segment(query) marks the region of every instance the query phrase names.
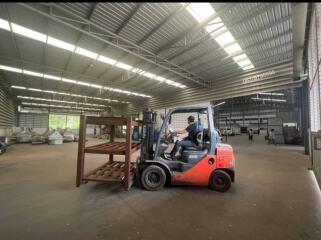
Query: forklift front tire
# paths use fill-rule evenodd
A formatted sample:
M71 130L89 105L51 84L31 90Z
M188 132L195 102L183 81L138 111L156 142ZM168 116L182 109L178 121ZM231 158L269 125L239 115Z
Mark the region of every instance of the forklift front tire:
M148 165L143 171L141 175L141 181L142 185L146 190L153 191L160 190L165 185L166 181L166 174L162 168L156 165Z
M229 174L222 170L215 170L217 171L213 171L210 177L209 182L209 187L213 190L220 192L225 192L230 188L231 184L231 178L229 175Z

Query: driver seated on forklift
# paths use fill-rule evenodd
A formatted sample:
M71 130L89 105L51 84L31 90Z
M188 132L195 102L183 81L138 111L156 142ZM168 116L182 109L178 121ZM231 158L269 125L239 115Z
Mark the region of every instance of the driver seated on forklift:
M187 119L188 123L188 125L186 129L176 131L173 133L182 134L188 133L188 136L186 137L181 141L177 140L170 154L171 159L174 159L175 156L181 147L193 147L197 146L196 136L198 128L197 125L197 123L195 123L194 118L193 116L189 116Z

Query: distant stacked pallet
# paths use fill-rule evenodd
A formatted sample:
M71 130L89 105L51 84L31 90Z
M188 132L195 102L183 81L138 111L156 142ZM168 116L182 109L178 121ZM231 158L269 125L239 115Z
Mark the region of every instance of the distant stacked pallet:
M132 118L101 117L81 116L80 123L80 129L78 147L77 172L77 177L76 186L78 187L83 183L87 183L88 181L111 182L119 182L123 184L126 190L129 190L133 182L135 170L135 163L131 161L131 155L140 149L141 143L132 141L133 126L139 126L141 122L132 120ZM85 147L86 140L85 136L87 124L106 125L111 126L111 131L110 142L108 142L92 146ZM86 153L97 154L109 154L109 161L101 166L85 174L84 171L85 155ZM125 142L114 142L115 132L115 125L126 125L126 138ZM116 155L125 155L125 162L114 161L113 156Z

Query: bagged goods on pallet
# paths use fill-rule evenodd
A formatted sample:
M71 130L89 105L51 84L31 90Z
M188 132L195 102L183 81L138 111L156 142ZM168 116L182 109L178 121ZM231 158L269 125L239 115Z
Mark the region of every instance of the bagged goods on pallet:
M62 133L63 137L63 141L66 142L73 142L75 139L75 135L72 131L71 129L66 128Z
M20 143L29 143L31 142L31 138L32 136L29 130L25 127L24 127L22 131L17 134L17 142Z
M56 130L54 130L48 137L48 143L51 145L63 144L63 136Z

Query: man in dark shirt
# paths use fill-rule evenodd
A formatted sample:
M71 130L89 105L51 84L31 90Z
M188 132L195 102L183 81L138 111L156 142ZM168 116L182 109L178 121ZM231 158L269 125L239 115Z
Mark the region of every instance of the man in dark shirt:
M193 147L197 145L196 137L197 131L197 126L195 122L194 123L194 118L193 116L189 116L187 120L188 120L188 124L189 124L186 129L175 131L175 133L179 134L183 134L188 133L188 136L181 141L176 141L175 145L170 154L172 159L173 159L180 148L181 147Z

